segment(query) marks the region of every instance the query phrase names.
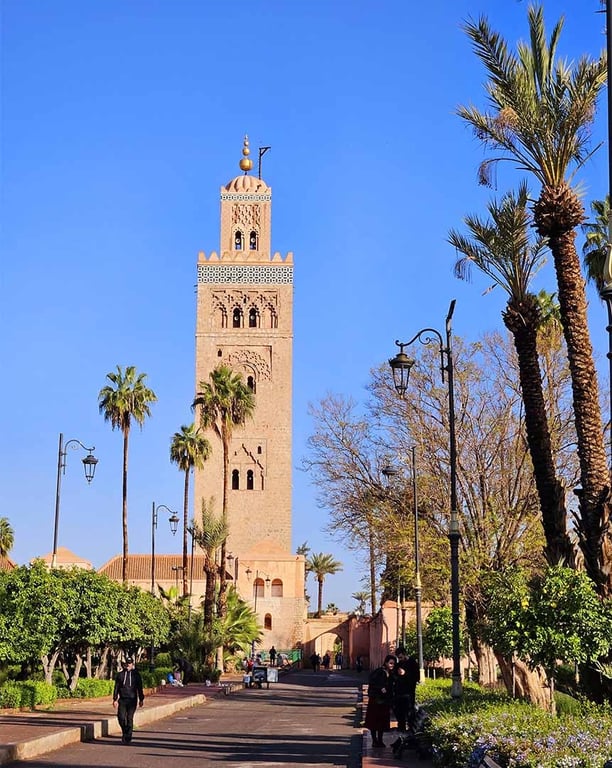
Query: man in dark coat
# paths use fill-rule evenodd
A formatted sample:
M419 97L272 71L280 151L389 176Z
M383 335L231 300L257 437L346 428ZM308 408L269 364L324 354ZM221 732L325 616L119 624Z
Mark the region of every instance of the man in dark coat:
M133 659L129 656L123 663L123 670L116 676L113 694L113 705L117 710L117 716L122 732L122 743L129 744L132 739L134 714L138 704L142 707L144 702L144 697L142 679L140 674L135 668Z
M185 658L181 657L176 663L176 670L180 672L182 685L185 686L189 683L193 681L194 675L194 669L191 663Z
M397 721L399 732L405 732L408 719L414 711L416 694L416 689L420 675L418 663L414 657L407 655L404 647L400 646L396 650L398 661L394 671L395 675L394 682L394 692L392 705Z

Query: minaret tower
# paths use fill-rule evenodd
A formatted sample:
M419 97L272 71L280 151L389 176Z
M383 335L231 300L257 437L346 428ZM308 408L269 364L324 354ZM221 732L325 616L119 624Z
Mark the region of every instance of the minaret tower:
M234 431L230 455L230 493L228 505L229 536L226 550L232 555L227 570L232 573L235 560L235 578L240 592L248 600L257 595L257 613L271 609L270 620L274 621L289 608L274 610L268 599L275 597L294 598L290 613L303 616L304 559L291 554L292 428L293 256L290 252L284 258L271 250L271 188L261 179L249 174L252 169L248 137L245 137L240 164L241 173L220 189L220 253L198 254L196 345L196 390L217 366L224 365L241 374L255 396L254 418ZM211 432L208 436L213 448L212 455L195 477L194 516L199 519L202 500L214 497L213 511L219 516L222 508L223 468L221 441ZM261 588L252 586L257 577ZM290 641L280 637L276 642Z

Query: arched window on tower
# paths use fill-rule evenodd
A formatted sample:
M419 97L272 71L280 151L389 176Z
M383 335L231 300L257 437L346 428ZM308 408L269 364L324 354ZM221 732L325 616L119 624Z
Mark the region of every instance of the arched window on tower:
M271 630L272 628L272 618L271 614L265 614L264 619L264 629L267 630Z
M253 585L253 598L264 598L265 595L264 590L264 580L261 578L256 578Z
M273 308L270 312L270 327L274 329L278 327L278 317L274 309L273 311Z
M271 597L283 597L283 584L282 580L278 579L273 579L271 585Z
M259 313L256 307L252 307L249 311L249 318L248 322L249 328L255 328L259 327Z
M239 490L240 485L240 481L239 470L235 469L232 471L232 475L231 484L232 490Z
M246 484L247 490L253 490L254 488L254 475L253 470L248 469L250 470L247 470L247 477Z
M256 231L252 230L250 233L249 240L249 249L252 250L257 250L258 246L258 235Z
M255 378L252 374L247 377L247 386L252 393L256 393L256 383Z
M242 313L240 308L236 307L233 311L233 321L232 328L242 328Z
M224 306L220 309L221 327L222 328L227 328L228 326L228 319L227 310Z
M243 250L243 236L242 231L238 230L235 232L234 241L234 246L235 250Z

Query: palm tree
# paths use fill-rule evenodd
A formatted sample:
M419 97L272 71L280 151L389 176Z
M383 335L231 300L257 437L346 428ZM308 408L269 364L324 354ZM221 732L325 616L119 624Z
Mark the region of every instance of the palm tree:
M323 601L323 586L324 580L327 575L332 575L342 570L342 563L334 559L332 554L317 553L311 556L308 561L308 571L313 573L318 583L318 594L317 615L321 616Z
M519 42L515 55L500 35L491 29L485 17L466 23L465 30L489 77L487 88L490 111L481 113L476 107L459 107L458 114L474 129L476 136L496 154L481 164L479 174L482 183L490 182L492 169L499 160L512 160L520 168L533 174L542 186L533 210L535 227L539 235L546 237L554 259L562 324L566 343L571 377L581 485L577 531L587 570L602 597L612 593L612 532L608 530L610 514L610 490L596 372L587 320L586 293L575 243L576 229L583 219L584 210L576 190L571 185L573 174L589 159L590 126L594 119L598 96L606 83L607 73L605 52L595 61L585 56L572 65L556 57L563 19L558 22L547 40L542 7L530 6L528 10L530 43Z
M608 194L603 202L596 200L591 202L591 211L595 220L586 222L582 226L582 230L585 236L585 242L583 246L583 263L587 274L587 278L594 283L599 291L603 288L604 282L603 273L609 245L609 229L610 197Z
M213 620L217 571L215 560L215 552L227 538L228 530L226 520L216 517L212 511L213 503L212 499L207 503L203 498L202 502L200 523L195 522L192 536L204 553L204 569L206 576L206 583L204 601L204 626L208 628L212 627Z
M529 288L532 278L545 262L546 241L541 236L532 241L529 232L531 223L528 208L529 195L527 185L522 182L516 195L512 191L503 196L500 202L492 201L488 206L490 218L484 219L477 216L466 216L464 221L470 233L466 236L454 230L450 231L448 241L458 252L454 269L455 275L461 279L470 279L472 264L493 280L493 287L500 286L509 296L503 315L504 323L512 335L518 359L520 384L525 411L525 425L546 540L545 557L551 565L560 564L575 565L574 547L568 534L564 487L556 474L538 351L538 330L542 320L538 297Z
M359 591L352 594L351 597L358 602L357 610L364 612L365 610L366 603L369 598L369 593L366 591Z
M201 381L192 407L199 410L201 428L210 428L221 441L223 452L223 475L222 520L227 525L228 513L230 466L230 449L234 427L243 425L247 419L252 417L255 407L255 401L253 393L245 383L241 374L235 372L227 366L220 365L209 374L210 382ZM221 553L219 569L218 617L223 618L225 614L226 590L226 537L221 544Z
M14 545L14 532L7 517L0 517L0 556L6 557Z
M187 594L188 590L187 583L188 558L187 554L188 546L188 516L189 494L189 476L193 468L201 469L211 453L210 443L199 431L194 424L181 426L180 432L175 432L172 439L170 450L170 462L177 464L178 468L185 473L184 490L183 523L183 595Z
M145 385L145 380L147 376L144 372L139 374L134 366L127 366L124 371L118 364L116 371L108 373L106 377L110 383L101 389L98 396L98 407L105 421L110 421L113 430L118 429L123 433L122 505L123 545L122 577L123 583L127 582L128 533L127 494L128 459L129 435L133 418L142 427L146 418L151 416L150 405L158 400L155 393Z

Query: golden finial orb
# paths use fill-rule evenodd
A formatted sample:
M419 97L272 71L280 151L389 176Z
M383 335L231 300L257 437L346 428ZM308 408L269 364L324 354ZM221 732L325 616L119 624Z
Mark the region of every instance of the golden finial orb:
M250 153L248 135L245 135L244 139L242 152L243 156L239 163L240 169L244 171L245 174L253 168L253 161L248 157Z

